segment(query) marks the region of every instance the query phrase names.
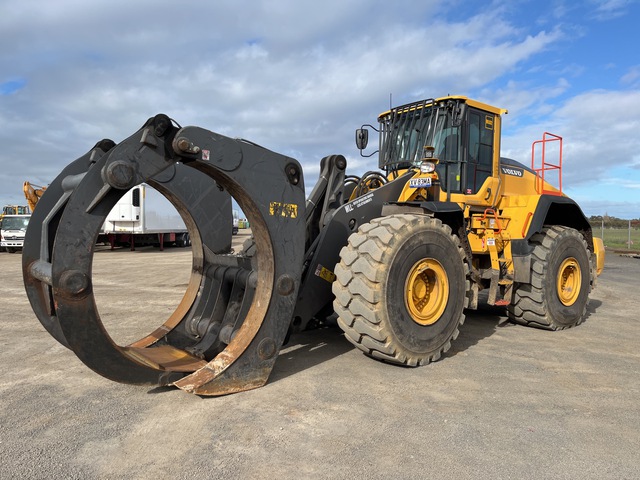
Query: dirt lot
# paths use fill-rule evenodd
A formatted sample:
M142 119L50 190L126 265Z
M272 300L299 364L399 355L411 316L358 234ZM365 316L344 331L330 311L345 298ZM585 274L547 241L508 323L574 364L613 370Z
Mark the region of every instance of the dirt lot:
M31 311L23 289L19 254L0 253L0 399L0 478L176 478L476 478L631 479L640 478L640 294L640 260L611 255L592 299L589 318L581 327L561 332L547 332L505 323L504 310L487 308L469 315L451 351L438 363L417 369L400 368L373 361L352 348L337 330L327 328L295 336L280 356L269 383L261 389L219 398L200 398L172 388L148 388L115 384L93 373L44 331ZM168 315L182 294L188 278L189 250L102 251L95 254L94 277L97 302L106 327L120 344L136 338Z

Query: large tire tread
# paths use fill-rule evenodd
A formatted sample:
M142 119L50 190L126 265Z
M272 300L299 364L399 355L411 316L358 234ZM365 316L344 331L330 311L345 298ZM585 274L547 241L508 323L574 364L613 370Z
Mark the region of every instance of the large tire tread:
M468 263L458 238L447 225L442 224L440 220L422 215L399 214L375 219L360 227L358 231L349 237L348 245L343 248L340 253L341 260L335 268L336 280L333 287L333 292L335 296L334 309L338 316L338 325L345 333L346 339L367 355L385 362L409 366L417 366L438 360L451 346L451 341L458 337L459 327L464 323L464 312L460 315L451 337L435 351L426 356L412 355L394 341L394 337L388 326L380 320L384 301L383 296L385 277L384 262L389 262L394 243L403 233L407 234L406 229L427 222L431 228L439 229L452 238L457 248L464 267L465 281L464 307L468 306L471 293Z
M549 275L555 275L555 271L550 273L548 260L553 250L562 237L573 237L581 242L589 257L589 292L594 282L595 271L586 242L580 233L573 229L561 226L551 226L543 229L541 233L536 233L530 241L535 245L532 253L531 272L531 284L517 284L514 291L512 304L508 308L509 318L513 323L548 330L561 330L573 327L582 323L585 317L588 301L584 305L582 313L574 323L564 324L557 322L550 313L550 299L545 296L544 287L544 279Z

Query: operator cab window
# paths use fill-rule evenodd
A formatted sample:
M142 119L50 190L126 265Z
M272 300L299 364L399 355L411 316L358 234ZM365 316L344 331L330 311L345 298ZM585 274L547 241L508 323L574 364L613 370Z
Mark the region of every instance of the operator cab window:
M479 111L471 110L469 113L468 131L467 168L465 194L475 194L482 186L486 179L492 175L493 142L494 132L494 115Z
M442 191L461 192L461 166L460 162L461 144L461 139L460 128L456 126L446 127L438 131L434 140L436 151L436 155L439 160L437 170L441 185Z

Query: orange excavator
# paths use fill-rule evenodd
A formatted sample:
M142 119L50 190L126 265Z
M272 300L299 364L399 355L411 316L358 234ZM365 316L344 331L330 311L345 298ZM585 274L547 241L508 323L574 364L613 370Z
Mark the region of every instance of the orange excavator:
M27 201L32 212L33 212L39 200L46 190L48 188L43 186L34 185L27 181L25 181L23 185L23 189L25 197Z

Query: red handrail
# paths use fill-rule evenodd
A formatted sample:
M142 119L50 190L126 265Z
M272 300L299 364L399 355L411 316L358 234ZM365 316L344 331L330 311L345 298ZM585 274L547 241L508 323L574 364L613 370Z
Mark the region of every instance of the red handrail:
M538 194L562 195L562 172L563 140L560 136L544 131L542 140L532 142L532 169L537 173L536 186L536 190ZM547 144L552 142L559 142L558 155L559 159L557 164L552 163L547 161ZM550 183L545 177L546 172L558 171L558 189L549 189L545 188L545 182ZM542 144L541 159L541 168L536 168L535 163L536 145Z

